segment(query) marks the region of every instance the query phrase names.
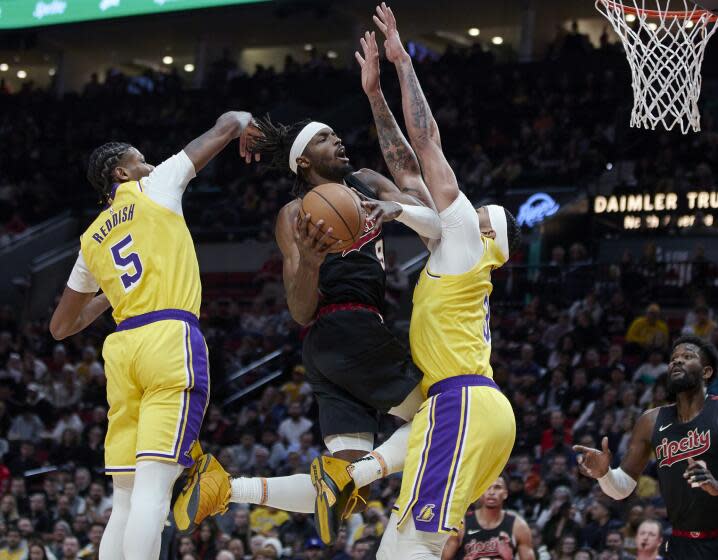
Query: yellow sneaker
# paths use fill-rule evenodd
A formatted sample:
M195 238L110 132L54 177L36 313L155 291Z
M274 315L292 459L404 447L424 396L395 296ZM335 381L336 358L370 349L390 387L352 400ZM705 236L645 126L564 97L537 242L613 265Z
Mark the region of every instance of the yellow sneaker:
M320 456L313 461L310 468L311 479L317 493L315 508L315 527L321 539L325 545L331 545L335 542L342 520L347 519L361 498L347 468L351 463L347 461L327 456Z
M186 483L174 501L173 512L175 523L180 534L188 534L194 531L197 527L206 517L226 512L231 494L231 477L211 454L205 454L198 459L188 473Z

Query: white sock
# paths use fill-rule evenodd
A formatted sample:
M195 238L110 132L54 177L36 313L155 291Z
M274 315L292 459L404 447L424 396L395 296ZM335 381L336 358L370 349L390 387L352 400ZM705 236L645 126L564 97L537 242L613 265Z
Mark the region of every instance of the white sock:
M130 511L131 496L134 482L134 475L113 475L113 486L112 509L111 515L102 537L99 550L99 556L100 560L124 560L122 549L122 545Z
M184 468L175 463L164 463L157 461L141 461L137 463L134 486L131 497L130 513L125 532L123 544L124 558L128 560L157 560L159 555L161 534L170 509L171 492L175 481Z
M285 477L265 478L238 478L231 480L232 491L230 501L236 503L248 503L264 505L285 511L301 513L314 513L316 497L316 492L309 476L304 473Z
M357 487L361 488L379 479L402 470L408 450L408 442L411 429L411 423L407 423L397 429L387 441L370 453L353 463L350 468L350 473Z

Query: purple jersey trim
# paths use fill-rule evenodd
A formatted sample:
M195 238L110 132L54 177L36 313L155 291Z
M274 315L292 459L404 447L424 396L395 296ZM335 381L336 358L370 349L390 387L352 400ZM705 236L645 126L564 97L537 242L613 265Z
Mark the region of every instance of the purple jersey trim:
M484 386L493 388L499 390L498 385L490 378L483 375L471 374L473 375L460 375L441 380L435 383L429 388L427 393L428 397L432 397L446 391L458 389L470 386Z
M183 321L195 327L199 327L199 319L192 313L186 310L172 309L165 309L163 310L153 311L126 319L119 324L116 329L117 332L141 327L158 321L167 320L176 320Z

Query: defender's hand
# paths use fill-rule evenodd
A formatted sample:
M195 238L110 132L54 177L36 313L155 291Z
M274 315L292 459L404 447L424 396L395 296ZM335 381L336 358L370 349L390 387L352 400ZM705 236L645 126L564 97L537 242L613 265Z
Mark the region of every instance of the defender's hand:
M365 198L361 203L367 216L367 221L374 224L375 228L380 226L384 223L392 221L398 217L402 212L402 208L400 204L392 201L383 201L367 199Z
M363 56L357 51L355 51L355 57L361 68L362 87L367 96L374 95L380 91L380 81L379 54L374 32L365 32L364 37L360 39L363 52Z
M410 58L402 43L398 32L396 20L391 8L388 7L384 1L382 4L376 8L377 15L373 16L374 21L384 35L386 39L384 43L387 59L394 64Z
M244 159L246 163L251 163L253 159L256 161L260 161L261 155L258 151L255 151L255 144L258 139L262 139L264 136L253 120L251 120L248 126L243 129L240 135L239 149L240 155Z
M580 472L586 476L596 479L600 478L606 475L610 467L612 456L608 446L608 437L602 438L602 450L593 449L579 445L573 446L574 451L581 454L577 458Z
M700 488L712 496L718 496L718 483L712 474L708 469L705 461L688 458L688 466L683 476L693 488Z

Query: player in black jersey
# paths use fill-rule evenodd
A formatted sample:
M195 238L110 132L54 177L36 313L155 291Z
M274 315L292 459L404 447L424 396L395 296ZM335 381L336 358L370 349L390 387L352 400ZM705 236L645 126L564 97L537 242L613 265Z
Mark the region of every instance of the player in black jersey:
M603 438L601 451L580 446L573 447L579 454L579 464L582 473L596 479L605 493L615 499L624 499L632 493L640 476L648 464L651 454L655 454L660 489L672 527L672 534L666 546L666 558L672 560L713 560L718 558L718 484L713 473L718 473L718 398L706 395L706 386L714 377L718 363L718 352L713 345L697 337L687 336L675 340L668 372L668 391L676 396L675 404L655 408L643 413L634 427L629 447L619 469L610 469L611 459L607 438Z
M340 137L326 124L306 120L287 127L273 122L268 117L255 120L241 140L241 153L249 163L258 153L273 168L295 174L294 200L279 211L275 234L284 260L283 275L289 309L296 322L310 327L303 341L303 361L307 370L307 379L318 402L321 433L332 456L312 463L312 481L305 475L268 479L254 478L233 480L232 501L264 504L288 511L314 513L321 539L327 544L335 539L341 515L351 510L358 499L352 488L360 488L379 476L402 469L408 443L409 425L401 428L377 450L372 451L380 413L389 413L409 421L423 401L418 385L421 376L405 346L388 330L382 318L385 296L384 243L380 220L367 219L362 237L350 248L335 254L328 240L331 230L321 233L322 222L312 225L309 216L299 216L302 198L313 187L328 183L342 183L366 198L398 202L408 214L424 211L439 221L415 156L390 111L379 87L370 98L378 132L387 165L395 182L370 169L353 170ZM363 72L365 91L372 86ZM361 459L361 467L352 467L351 462ZM378 58L374 79L378 84Z
M535 560L531 531L524 519L514 513L507 512L502 508L508 496L507 482L502 475L493 483L477 502L480 506L471 514L467 516L458 535L450 537L445 546L442 555L442 560L512 560L516 557L520 560Z

